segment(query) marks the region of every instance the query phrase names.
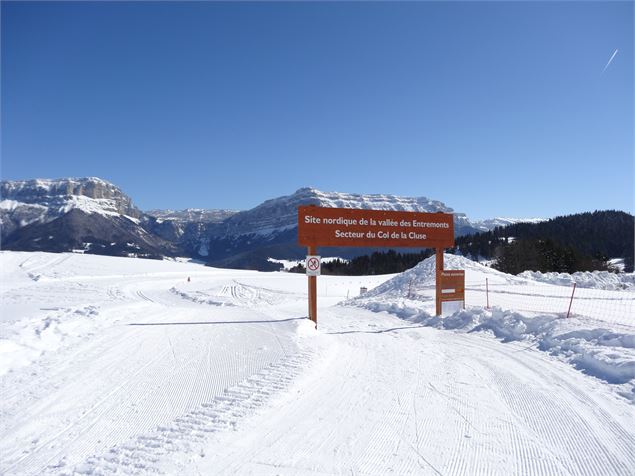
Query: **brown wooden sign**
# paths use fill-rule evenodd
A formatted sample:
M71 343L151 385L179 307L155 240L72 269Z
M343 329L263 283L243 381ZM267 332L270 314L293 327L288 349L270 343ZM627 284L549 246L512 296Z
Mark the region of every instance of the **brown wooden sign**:
M314 206L300 206L298 210L298 242L302 246L372 247L385 247L450 248L454 246L454 223L452 214L372 210L340 208L326 208Z
M441 315L442 301L451 300L464 300L464 271L447 271L443 270L443 248L454 248L454 223L452 214L337 208L326 208L314 206L299 206L298 211L298 244L308 247L307 256L316 258L318 247L394 247L436 248L436 314ZM311 274L308 278L308 290L309 318L314 322L317 330L317 277ZM446 292L442 292L442 279L446 284ZM463 273L461 281L456 273Z
M438 270L437 273L437 295L442 302L453 301L465 301L465 270Z

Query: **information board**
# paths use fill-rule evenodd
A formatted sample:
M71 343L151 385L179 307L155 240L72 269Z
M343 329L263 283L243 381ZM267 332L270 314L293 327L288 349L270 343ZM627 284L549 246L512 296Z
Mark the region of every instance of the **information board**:
M441 271L437 271L437 286L439 289L439 297L442 302L455 301L465 301L465 270L443 270Z
M369 247L385 247L450 248L454 246L454 223L452 214L372 210L340 208L328 208L313 206L300 206L298 210L298 242L302 246Z

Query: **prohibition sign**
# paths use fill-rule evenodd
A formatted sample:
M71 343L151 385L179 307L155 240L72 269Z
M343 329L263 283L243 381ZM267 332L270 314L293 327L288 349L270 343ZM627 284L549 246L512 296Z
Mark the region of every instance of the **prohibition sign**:
M320 276L321 266L320 256L316 255L307 255L305 263L306 269L306 274L311 277Z
M319 269L320 265L320 263L318 259L314 257L313 257L308 260L308 264L307 265L309 270L311 271L315 271Z

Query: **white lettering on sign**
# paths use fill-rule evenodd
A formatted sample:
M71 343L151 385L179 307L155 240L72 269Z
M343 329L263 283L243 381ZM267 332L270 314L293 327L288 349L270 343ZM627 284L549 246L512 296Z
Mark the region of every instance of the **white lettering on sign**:
M338 230L335 231L335 236L338 238L362 238L365 234L361 232L348 232L342 231L338 229Z
M332 218L326 217L324 218L314 217L310 215L306 215L304 221L307 224L315 224L338 225L343 225L347 227L349 226L366 225L368 224L366 220L349 219L342 217Z
M341 217L333 218L325 217L323 218L306 215L304 218L304 223L309 224L342 225L346 227L351 226L365 226L369 225L373 226L396 227L430 228L449 228L449 224L447 223L426 222L418 221L414 219L411 221L404 220L398 221L389 219L381 220L376 220L372 219L368 220L362 219L360 220ZM424 235L416 235L419 236L426 236Z
M414 227L425 228L449 228L449 224L448 223L426 222L422 222L415 220L413 220L413 225Z

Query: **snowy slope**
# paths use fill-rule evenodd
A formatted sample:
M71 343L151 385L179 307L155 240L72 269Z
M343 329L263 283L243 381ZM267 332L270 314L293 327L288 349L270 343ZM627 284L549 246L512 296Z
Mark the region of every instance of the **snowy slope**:
M497 227L501 227L519 223L539 223L547 220L543 218L522 218L500 217L496 217L491 219L477 220L471 220L472 225L477 228L481 231L490 231Z
M522 278L555 285L570 285L574 283L578 286L585 288L591 288L611 290L635 290L635 273L614 273L603 271L564 273L551 272L545 273L530 271L526 271L517 275Z
M157 209L145 211L147 214L156 217L159 221L163 221L167 220L176 222L183 226L187 225L189 223L219 223L238 212L237 210L215 209L208 209L189 208L182 210L163 210Z
M585 374L559 355L550 355L526 340L531 316L473 308L434 323L424 313L427 277L422 279L419 298L408 300L417 317L365 310L362 298L336 305L365 286L371 289L364 299L399 306L399 296L391 293L395 284L405 290L403 276L349 277L322 276L318 280L319 330L306 320L306 278L300 275L213 269L192 264L69 254L0 252L1 306L2 397L0 401L0 474L344 474L616 474L630 475L635 464L635 415L633 404L621 394L629 383L613 383ZM504 285L520 286L521 279L500 275L447 256L448 264L464 266L474 278L481 272ZM632 350L627 323L603 323L621 336L624 351ZM498 322L486 332L460 324L477 320L482 323ZM617 338L604 335L604 342L615 352ZM505 331L509 338L495 339L489 333ZM583 319L569 319L572 326Z

